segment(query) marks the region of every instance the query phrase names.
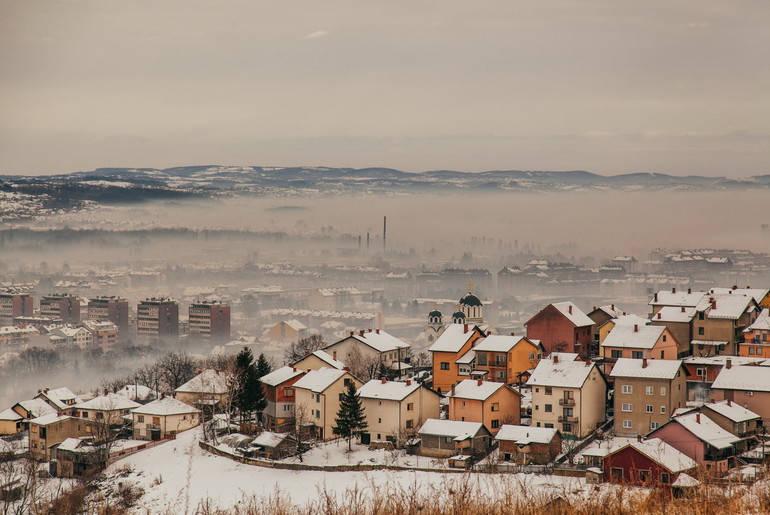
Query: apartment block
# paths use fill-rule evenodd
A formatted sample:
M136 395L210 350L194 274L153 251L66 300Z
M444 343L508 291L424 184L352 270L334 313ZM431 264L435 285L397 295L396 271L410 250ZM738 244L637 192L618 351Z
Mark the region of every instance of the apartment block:
M189 333L191 337L203 338L214 340L229 340L230 336L230 306L226 304L216 301L205 301L191 304L189 311Z
M123 298L111 296L97 297L89 300L88 307L88 316L89 320L102 321L107 321L111 322L117 326L120 340L124 340L128 336L129 313L129 308L128 301Z
M54 294L41 297L40 304L40 316L49 317L61 319L65 323L75 323L80 322L80 299L75 296L67 294Z
M0 326L10 326L14 324L14 318L22 316L31 316L33 312L33 299L31 295L24 293L7 293L0 292Z
M137 307L137 335L139 339L145 341L167 337L177 338L179 333L179 306L176 301L168 298L151 298L140 302Z

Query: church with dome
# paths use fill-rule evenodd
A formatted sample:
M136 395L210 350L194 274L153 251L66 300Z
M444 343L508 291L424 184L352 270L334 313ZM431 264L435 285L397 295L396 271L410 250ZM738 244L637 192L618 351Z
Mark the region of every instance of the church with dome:
M468 284L468 293L462 297L457 305L457 310L451 315L451 323L458 324L464 324L484 326L483 308L483 304L479 298L472 292L472 284ZM428 323L425 329L426 340L433 343L437 338L441 336L446 328L442 313L434 305L434 309L428 314Z

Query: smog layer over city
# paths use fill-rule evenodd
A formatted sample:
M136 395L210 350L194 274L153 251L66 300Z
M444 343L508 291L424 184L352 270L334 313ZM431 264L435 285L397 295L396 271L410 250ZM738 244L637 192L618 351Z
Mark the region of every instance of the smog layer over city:
M770 420L770 73L767 63L769 5L763 2L692 1L630 5L598 0L573 2L441 3L253 5L249 2L0 2L0 302L0 513L632 513L767 512L770 506L766 425Z

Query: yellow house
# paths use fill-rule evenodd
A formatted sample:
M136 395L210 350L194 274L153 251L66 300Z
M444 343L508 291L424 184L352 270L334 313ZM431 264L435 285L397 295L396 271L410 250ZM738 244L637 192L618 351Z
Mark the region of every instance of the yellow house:
M603 343L607 336L617 324L624 325L646 325L650 323L649 319L633 314L629 314L625 315L621 315L616 318L613 318L601 324L598 328L598 340L600 345Z
M364 384L358 391L365 412L368 425L367 432L362 435L362 444L368 444L371 440L382 441L401 442L415 435L426 419L433 418L439 418L440 410L440 396L435 392L426 388L418 383L409 380L402 382L375 379Z
M553 353L547 358L541 360L527 383L532 388L532 426L537 427L554 428L578 438L585 437L597 428L606 418L607 383L603 375L594 363L577 359L579 355L571 353Z
M485 380L510 384L523 384L528 377L527 372L535 368L541 356L541 348L526 337L512 335L491 335L477 341L473 349L475 353L475 374L477 377L482 370L487 372L484 376Z
M470 356L469 363L465 363L467 373L461 373L461 364L458 364L458 360L462 360L472 349L474 343L485 335L477 326L466 324L450 324L429 349L432 355L433 371L433 389L440 393L449 391L453 385L468 377L472 368L470 364L473 360L473 356Z
M131 411L133 418L133 433L135 439L144 440L160 440L197 426L200 422L200 410L171 397L160 396L162 397Z
M328 353L322 350L317 350L293 364L291 365L295 368L302 371L317 370L321 368L333 368L341 370L345 368L344 364Z
M32 458L40 460L49 460L52 456L51 447L62 442L68 438L74 438L82 436L91 436L94 432L94 422L66 415L52 414L30 420L29 425L29 451Z
M0 435L9 435L24 431L24 418L12 409L9 408L0 413Z
M347 384L352 383L358 389L363 383L347 371L325 367L318 370L312 370L294 384L295 394L295 421L300 426L306 427L312 437L322 440L329 440L335 438L332 428L336 425L336 417L340 407L340 396L347 391Z
M192 379L179 387L175 391L177 400L189 405L198 407L205 406L217 407L220 409L228 409L230 390L229 378L227 374L213 369L208 369L203 371Z
M82 402L73 406L72 411L72 415L87 420L93 420L99 423L106 424L110 426L121 425L124 423L124 416L130 416L131 410L139 407L140 404L127 398L126 396L110 392L105 395L98 396L88 401Z

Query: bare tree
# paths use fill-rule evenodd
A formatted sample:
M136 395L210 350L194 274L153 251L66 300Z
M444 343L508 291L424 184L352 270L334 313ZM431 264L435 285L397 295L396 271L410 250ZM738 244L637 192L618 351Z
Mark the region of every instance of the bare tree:
M156 365L160 370L166 386L169 391L174 390L194 377L194 363L190 356L184 352L177 352L175 353L168 353L162 356L157 360Z
M326 344L322 336L318 334L313 334L308 337L300 339L290 344L285 350L284 357L288 363L294 363L302 359L317 350L319 350L326 346Z
M351 374L364 381L367 381L378 377L380 370L381 361L378 356L372 355L364 355L361 351L359 347L355 346L349 354L346 363L350 369Z

